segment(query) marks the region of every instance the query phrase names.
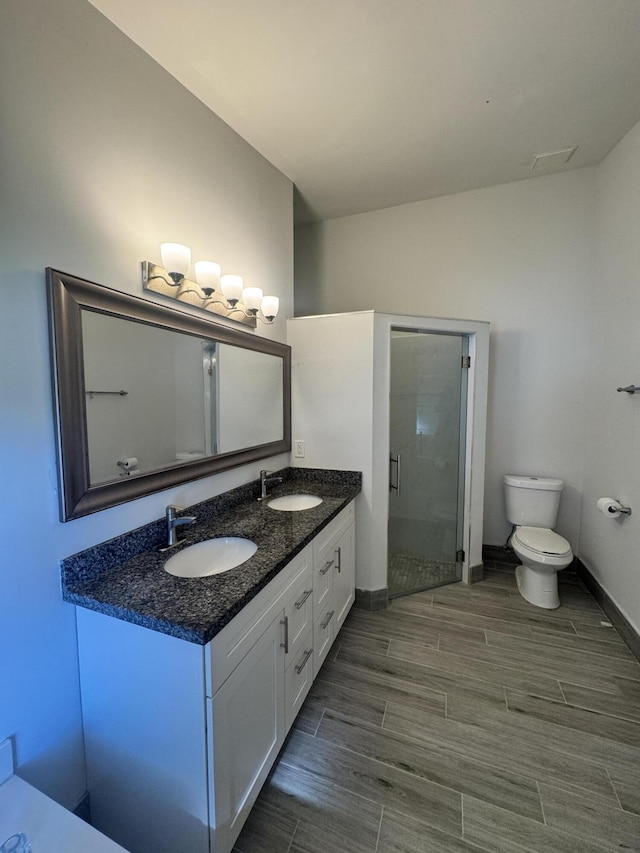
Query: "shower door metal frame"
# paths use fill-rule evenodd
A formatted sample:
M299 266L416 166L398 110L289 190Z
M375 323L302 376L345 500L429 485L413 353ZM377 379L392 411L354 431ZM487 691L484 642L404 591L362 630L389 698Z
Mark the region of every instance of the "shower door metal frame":
M391 418L392 414L391 393L391 340L394 332L405 332L412 335L426 335L456 338L460 340L460 380L458 406L458 445L455 536L455 551L452 555L452 564L457 566L456 577L452 582L464 579L467 550L465 546L465 494L467 445L466 441L469 399L469 387L468 376L472 361L470 354L470 335L462 332L455 331L414 328L392 324L389 328L389 468L389 503L392 491L400 498L401 490L401 452L394 452L391 446ZM410 594L406 592L400 592L393 596L388 582L389 598ZM389 534L387 534L387 561L390 553L389 544ZM393 480L393 465L396 466L396 481ZM442 584L434 584L423 589L430 589ZM387 516L389 524L391 519L389 506Z
M370 539L367 569L373 580L372 588L386 587L388 541L387 522L389 510L388 502L389 450L389 408L390 326L413 331L456 333L468 336L471 363L467 373L467 391L466 444L464 451L464 484L463 562L462 583L470 583L482 566L482 522L484 510L484 484L490 324L486 321L373 313L374 317L373 347L375 380L372 400L374 415L373 439L372 496L371 520L367 521L366 534Z

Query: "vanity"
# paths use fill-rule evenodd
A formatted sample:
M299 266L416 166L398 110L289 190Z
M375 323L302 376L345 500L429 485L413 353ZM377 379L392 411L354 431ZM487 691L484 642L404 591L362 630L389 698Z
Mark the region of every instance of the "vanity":
M255 555L235 569L206 578L182 578L169 575L162 566L169 555L146 545L165 534L159 522L63 561L63 597L76 605L84 726L92 820L96 827L134 853L230 853L239 832L354 599L355 537L355 499L361 488L359 473L285 469L282 484L272 490L272 498L301 494L320 496L322 503L300 511L278 511L258 499L259 483L252 483L187 510L199 519L187 532L183 545L223 536L245 536L259 545Z
M359 472L288 468L183 510L170 505L164 518L61 561L63 600L76 605L83 722L92 824L132 853L229 853L353 601L355 590L354 502L363 482ZM47 277L61 521L69 521L170 487L291 451L291 352L289 346L48 269ZM194 555L203 556L223 562L194 566ZM235 547L244 547L244 556L224 562ZM169 535L184 538L163 553Z

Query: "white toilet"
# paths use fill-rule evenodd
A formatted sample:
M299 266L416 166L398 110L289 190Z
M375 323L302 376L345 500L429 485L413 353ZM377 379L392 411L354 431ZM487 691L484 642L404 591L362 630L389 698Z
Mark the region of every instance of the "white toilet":
M516 568L516 578L518 589L523 598L535 606L552 609L560 607L557 573L571 564L573 556L569 542L563 537L553 531L556 522L561 493L565 484L560 479L525 476L503 475L507 518L516 527L509 543L523 564Z

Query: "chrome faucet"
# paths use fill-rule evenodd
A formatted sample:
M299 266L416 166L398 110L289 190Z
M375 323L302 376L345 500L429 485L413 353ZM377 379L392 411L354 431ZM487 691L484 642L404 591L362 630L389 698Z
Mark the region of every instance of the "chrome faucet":
M267 490L268 483L280 483L283 481L283 477L274 476L267 470L264 469L260 471L260 478L261 494L258 500L264 500L268 497Z
M166 508L166 515L168 542L167 547L172 547L178 543L177 530L178 526L195 524L196 516L183 516L177 517L175 513L182 511L182 507L175 505L168 505Z

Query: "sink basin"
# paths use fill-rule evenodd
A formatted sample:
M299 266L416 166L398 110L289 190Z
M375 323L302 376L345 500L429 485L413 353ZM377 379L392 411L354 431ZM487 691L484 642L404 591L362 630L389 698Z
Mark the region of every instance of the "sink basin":
M247 561L257 550L257 544L249 539L238 537L221 537L203 541L190 546L172 556L165 564L164 570L175 576L190 578L205 577L222 573L234 568Z
M316 506L322 503L322 498L313 495L303 494L294 494L276 498L268 502L267 506L275 510L286 511L299 511L308 509Z

